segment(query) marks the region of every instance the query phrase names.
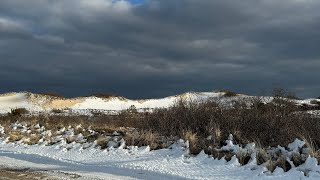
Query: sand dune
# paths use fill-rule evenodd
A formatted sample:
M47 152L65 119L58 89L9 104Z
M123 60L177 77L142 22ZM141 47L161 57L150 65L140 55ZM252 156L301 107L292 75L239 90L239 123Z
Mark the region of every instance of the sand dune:
M89 112L90 110L113 111L118 111L125 110L131 107L142 110L158 108L166 108L171 106L175 103L180 99L190 101L204 101L210 99L214 99L223 103L228 104L232 103L232 101L247 98L254 97L250 96L239 94L233 97L225 97L223 92L191 92L173 96L163 98L155 99L143 99L133 100L122 97L109 97L105 98L92 96L88 97L68 98L58 97L47 95L25 92L17 93L13 92L0 95L0 113L2 114L7 113L16 108L25 108L31 112L49 112L53 109L68 109L74 111L85 112ZM296 100L296 103L303 104L303 103L307 104L315 99L307 99L305 100ZM270 101L271 97L263 97L269 101Z

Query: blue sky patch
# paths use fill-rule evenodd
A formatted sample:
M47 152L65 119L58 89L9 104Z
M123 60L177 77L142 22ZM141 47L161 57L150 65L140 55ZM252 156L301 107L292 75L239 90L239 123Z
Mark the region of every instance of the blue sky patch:
M145 1L143 0L128 0L130 3L135 4L141 4Z

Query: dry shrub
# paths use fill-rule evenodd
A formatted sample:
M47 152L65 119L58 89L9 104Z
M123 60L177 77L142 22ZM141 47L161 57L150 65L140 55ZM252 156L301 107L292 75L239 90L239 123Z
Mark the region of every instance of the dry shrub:
M8 137L9 137L8 141L10 142L14 142L22 140L25 136L20 132L18 131L11 131L10 133L9 131Z
M236 153L236 156L238 160L241 165L245 165L248 164L251 159L251 154L247 151L240 151Z
M26 136L22 142L25 144L29 145L33 145L38 144L38 143L40 139L40 137L34 134L29 135L31 136Z
M305 148L309 151L305 152L307 153L306 156L310 155L311 156L317 158L318 162L320 162L320 151L319 146L315 140L313 140L309 135L309 138L305 138L305 137L302 138L305 143L304 148Z
M139 137L140 135L138 131L130 131L132 132L127 132L125 136L124 137L125 142L126 140L126 145L131 146L137 146L138 144Z
M10 111L9 115L14 116L21 116L29 113L29 111L27 109L23 108L17 108L15 109L11 109L11 113Z
M126 141L127 145L138 146L147 146L149 145L151 150L160 149L158 148L163 148L164 141L163 143L162 139L158 133L150 131L145 131L137 132L139 131L135 131L133 132L127 133L124 137L124 138Z
M320 105L320 101L316 100L312 100L311 99L310 104L319 105Z
M219 92L224 93L223 97L234 97L240 95L235 92L228 90L219 90L215 92Z
M292 167L289 162L288 162L286 157L283 155L282 155L277 159L276 164L277 166L282 168L285 172L289 171Z
M243 137L242 136L242 131L240 129L236 128L232 130L231 133L233 136L233 140L235 144L246 144L250 142L248 141Z
M89 134L83 133L87 140L87 142L91 143L92 142L93 142L99 138L100 136L98 133L94 134Z
M132 105L127 109L128 113L134 114L137 114L138 112L135 106L133 105Z
M257 148L256 151L256 156L257 164L260 165L265 163L269 161L270 159L271 161L271 156L267 153L265 149L261 148Z
M41 93L37 93L40 95L49 96L54 98L63 99L64 97L64 96L55 92L43 92Z
M221 92L224 92L224 95L222 96L227 97L233 97L238 96L238 94L234 92L227 90L225 90Z
M276 170L277 164L275 161L269 160L266 162L266 167L270 172L274 172L275 168Z
M256 99L251 102L251 107L249 108L245 105L238 106L233 108L225 108L214 102L201 102L203 103L181 101L177 102L173 107L166 109L157 109L152 113L146 114L140 117L139 128L151 130L167 136L180 136L186 131L197 132L198 139L204 139L211 135L213 139L212 145L217 145L221 139L226 139L230 133L234 135L235 139L238 144L244 144L253 139L259 139L262 148L279 145L284 146L292 142L295 138L303 136L310 135L315 140L314 144L319 145L320 141L317 137L320 137L320 120L316 117L311 117L309 113L299 112L301 109L290 100L280 98L268 103ZM204 149L207 147L201 147Z
M197 133L201 136L205 134L208 135L208 123L214 123L215 119L219 117L220 112L217 110L218 106L216 103L210 102L199 103L195 102L190 102L179 100L175 105L168 109L157 109L152 113L144 114L142 124L144 128L150 129L160 133L169 136L171 135L176 136L181 136L184 132L189 130Z
M226 161L230 161L234 155L234 153L230 151L222 151L224 152L220 152L220 156L224 156L223 157Z
M313 104L311 106L309 105L305 105L304 109L305 108L307 110L320 110L320 101L318 100L312 100L311 99L310 104Z
M71 144L69 143L75 142L75 137L73 136L67 136L65 139L66 143Z
M173 135L176 136L180 136L185 131L197 132L198 137L205 138L211 135L218 141L220 139L226 139L230 133L235 134L235 138L238 143L243 144L247 143L249 139L260 139L262 147L281 145L286 145L293 141L298 135L306 133L305 129L307 129L313 133L313 137L317 137L320 133L317 129L320 128L320 122L317 118L313 118L306 114L295 114L298 108L290 102L283 100L283 101L266 104L253 102L252 108L247 108L243 106L236 108L223 108L215 103L203 103L179 102L174 106L168 109L158 109L147 115L143 116L143 121L142 128L159 132L167 136ZM217 133L212 134L215 130Z
M221 140L222 133L220 128L219 125L213 125L213 134L216 140L219 141Z
M199 138L195 132L194 134L191 130L187 130L181 133L183 134L180 136L181 138L189 142L189 152L192 154L197 154L203 149L200 145L200 141Z
M273 96L276 98L280 98L295 99L299 99L295 94L295 93L287 89L281 88L277 87L279 88L274 88L273 91Z
M111 98L115 98L116 97L120 98L122 97L111 93L95 93L93 94L92 94L88 96L85 97L91 97L92 96L100 98L107 98L105 99Z
M101 111L93 110L91 110L91 114L94 116L100 116L104 115Z
M96 142L99 147L100 146L101 149L106 149L108 146L108 139L106 137L100 136L96 139Z
M306 157L308 157L303 154L297 153L299 152L294 152L292 155L291 159L293 163L296 167L301 165L306 161Z
M219 146L220 143L222 139L221 140L222 136L222 132L219 126L215 123L214 123L207 126L207 130L206 130L208 135L210 136L207 137L207 143L206 147L210 146L215 147ZM209 137L209 140L208 138Z
M161 144L159 144L159 134L151 131L144 131L146 132L142 132L140 136L140 143L138 144L145 145L149 145L151 149L156 149L161 148Z
M63 110L59 109L52 109L51 112L55 114L58 114L63 113Z

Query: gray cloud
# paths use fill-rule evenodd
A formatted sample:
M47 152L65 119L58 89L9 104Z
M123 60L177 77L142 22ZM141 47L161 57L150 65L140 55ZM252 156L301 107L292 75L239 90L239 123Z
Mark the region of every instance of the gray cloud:
M25 1L13 0L1 0L0 5L0 78L1 92L25 90L38 92L43 91L55 91L70 96L83 95L94 92L112 92L134 98L154 97L169 95L190 90L201 91L220 89L229 89L246 93L257 93L270 90L273 86L281 86L295 91L302 97L319 96L319 80L320 56L318 48L320 41L320 16L318 12L320 2L309 0L252 0L238 1L226 0L222 1L214 0L146 0L142 5L134 5L126 1L98 0L72 0L68 1L34 0Z

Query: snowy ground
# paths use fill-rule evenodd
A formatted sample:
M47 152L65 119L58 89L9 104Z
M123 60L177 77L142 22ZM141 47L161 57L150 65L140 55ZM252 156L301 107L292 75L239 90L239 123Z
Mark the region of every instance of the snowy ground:
M291 179L320 179L320 167L316 165L316 160L310 157L304 165L292 169L288 172L284 173L282 169L277 168L274 173L268 172L266 168L262 166L257 166L255 160L252 161L247 165L241 167L236 158L232 158L228 163L224 160L216 160L203 153L201 153L195 157L191 157L187 155L186 146L182 141L176 143L168 149L149 151L149 147L136 148L138 147L131 147L126 149L120 148L104 150L91 146L86 148L86 145L77 144L73 144L73 148L67 150L60 145L47 146L43 145L28 145L13 143L5 143L2 139L0 142L0 166L12 168L30 168L57 175L63 172L69 174L76 174L80 176L79 179L222 179L226 180L231 179ZM307 172L307 176L303 175Z

